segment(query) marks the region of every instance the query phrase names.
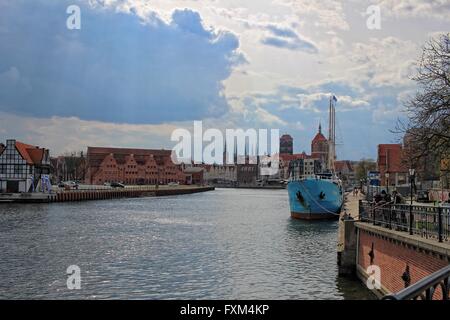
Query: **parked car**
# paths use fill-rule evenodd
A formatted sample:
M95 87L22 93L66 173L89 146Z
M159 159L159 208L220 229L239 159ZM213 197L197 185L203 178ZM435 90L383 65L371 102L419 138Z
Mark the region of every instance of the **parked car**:
M424 190L422 190L417 192L416 199L417 202L430 202L428 191Z
M126 186L121 183L116 182L112 182L110 185L111 187L116 188L126 188L124 187Z
M169 181L168 186L177 186L180 184L177 182L170 182Z
M58 185L58 187L63 188L67 190L76 189L78 189L79 186L78 183L77 183L73 181L68 181L64 182L60 182Z

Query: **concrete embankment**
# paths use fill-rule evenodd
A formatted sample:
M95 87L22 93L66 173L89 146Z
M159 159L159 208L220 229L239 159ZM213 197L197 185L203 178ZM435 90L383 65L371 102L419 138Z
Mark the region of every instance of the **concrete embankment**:
M152 186L144 186L142 187L129 187L121 189L104 189L57 191L50 194L38 193L6 194L0 194L0 203L9 203L13 202L22 203L39 203L62 202L84 201L95 200L101 200L125 198L151 197L190 194L202 192L211 191L215 189L214 187L206 186L159 186L159 188Z

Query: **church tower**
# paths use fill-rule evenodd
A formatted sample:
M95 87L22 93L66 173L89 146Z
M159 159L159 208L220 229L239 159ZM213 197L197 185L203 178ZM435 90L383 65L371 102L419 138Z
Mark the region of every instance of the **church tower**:
M320 122L319 125L318 132L314 138L311 143L311 154L313 158L318 159L320 160L324 168L325 166L326 168L328 161L328 154L329 152L328 141L322 133L322 129L321 124Z

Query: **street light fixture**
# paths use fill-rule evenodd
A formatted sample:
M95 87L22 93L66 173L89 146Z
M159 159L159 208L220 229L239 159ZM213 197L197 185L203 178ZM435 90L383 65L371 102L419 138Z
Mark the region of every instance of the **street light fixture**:
M410 235L413 235L413 215L412 211L413 201L413 184L415 180L415 169L411 168L410 170L409 168L410 187L410 204L409 223L409 231Z

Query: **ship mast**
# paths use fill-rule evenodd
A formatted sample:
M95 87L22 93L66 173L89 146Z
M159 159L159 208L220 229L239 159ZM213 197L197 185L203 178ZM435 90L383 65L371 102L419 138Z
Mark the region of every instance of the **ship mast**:
M336 145L335 140L336 136L335 125L335 106L333 102L337 99L333 96L330 97L329 114L329 129L328 146L329 150L328 155L328 168L331 172L335 172L335 167L334 165L336 157Z

